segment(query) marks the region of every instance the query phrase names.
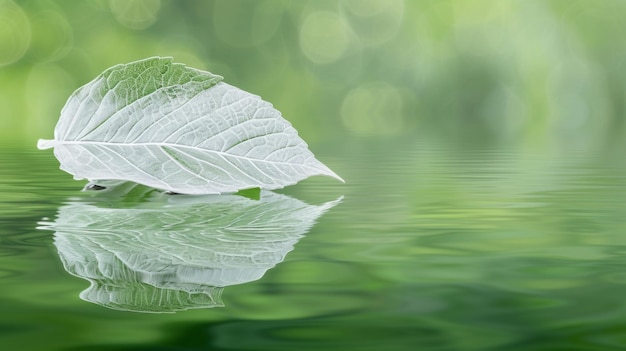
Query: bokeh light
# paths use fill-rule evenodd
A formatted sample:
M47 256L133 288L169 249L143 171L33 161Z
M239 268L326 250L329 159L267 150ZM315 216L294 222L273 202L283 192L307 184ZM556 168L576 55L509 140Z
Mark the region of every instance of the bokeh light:
M303 52L308 59L317 64L326 64L331 63L339 59L346 51L349 44L350 36L348 28L341 17L336 13L325 11L318 11L308 14L300 30L300 45Z
M375 82L362 85L350 91L344 99L341 108L341 114L342 120L346 128L355 133L366 135L394 135L398 134L403 130L404 124L403 101L401 93L396 88L389 84L382 82Z
M444 138L458 142L504 143L542 145L545 140L566 145L591 145L618 141L626 132L626 73L623 69L626 48L616 44L615 33L621 33L626 27L619 14L626 10L625 1L604 1L592 7L581 1L538 0L520 1L461 0L434 1L380 0L218 0L196 1L151 0L112 0L77 2L0 0L0 91L3 107L0 134L1 143L33 143L31 132L41 120L24 114L44 115L28 105L29 101L61 100L47 108L62 105L68 96L60 96L54 85L42 80L51 90L28 88L29 100L23 96L27 82L36 81L31 72L39 64L51 64L66 73L47 77L70 76L72 91L112 65L157 55L174 57L176 61L224 76L226 82L260 95L278 107L309 140L340 139L347 135L367 135L378 138L394 136ZM58 110L45 114L54 124Z
M46 10L35 14L31 17L32 31L32 44L31 51L38 61L54 61L60 59L69 53L73 46L73 31L66 18L56 11Z
M273 1L250 1L246 2L236 1L216 1L212 13L212 17L217 37L223 42L231 46L240 47L248 47L261 45L273 37L276 33L281 23L283 15L284 9L281 2Z
M346 11L350 25L359 37L361 43L366 46L373 46L382 44L397 36L403 22L404 10L404 0L344 0L342 4Z
M19 60L25 53L29 46L31 38L31 30L29 21L23 10L15 3L11 0L0 0L0 66L7 65Z
M148 27L154 23L157 19L157 15L161 6L160 0L110 0L109 2L111 10L117 21L128 28L140 30Z

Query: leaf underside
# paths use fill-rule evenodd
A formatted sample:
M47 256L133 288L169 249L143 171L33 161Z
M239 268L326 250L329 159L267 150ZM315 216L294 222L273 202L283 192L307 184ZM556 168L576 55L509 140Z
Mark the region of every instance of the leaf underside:
M325 175L344 181L314 157L296 131L271 104L254 95L222 82L222 77L174 63L171 58L155 57L110 68L71 95L62 111L54 133L54 140L39 140L39 149L54 147L54 153L61 163L61 168L79 179L87 179L95 183L99 180L126 180L177 193L195 194L226 193L249 188L278 189L314 175Z

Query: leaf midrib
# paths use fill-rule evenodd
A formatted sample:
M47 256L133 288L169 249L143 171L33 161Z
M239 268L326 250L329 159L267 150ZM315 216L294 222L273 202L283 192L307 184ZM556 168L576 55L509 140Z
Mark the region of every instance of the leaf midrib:
M135 147L140 146L152 146L188 149L205 153L213 153L222 156L236 158L254 162L263 162L273 164L281 164L293 166L304 167L320 171L320 169L312 166L296 163L275 161L271 161L263 159L254 158L237 155L225 152L201 148L193 146L177 144L157 142L125 143L106 142L94 141L63 141L55 140L55 145L84 145L113 146Z

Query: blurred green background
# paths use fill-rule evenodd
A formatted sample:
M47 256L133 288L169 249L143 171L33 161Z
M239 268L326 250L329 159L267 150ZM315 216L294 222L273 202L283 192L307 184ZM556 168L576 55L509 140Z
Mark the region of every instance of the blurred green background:
M71 92L111 66L155 55L173 56L175 61L225 76L226 82L258 95L273 103L310 143L342 142L353 137L442 139L454 143L510 144L540 149L550 144L564 150L619 146L625 130L626 46L621 36L625 28L626 1L618 0L500 0L317 0L313 1L259 0L174 1L164 0L92 0L88 1L0 0L0 145L34 147L37 138L50 138L60 110Z
M626 42L620 38L626 28L624 0L225 0L210 1L130 0L0 0L0 232L0 277L5 286L0 293L0 346L23 350L86 345L84 349L157 349L156 345L191 345L262 350L555 350L624 350L626 327L625 280L626 158L621 154L626 138ZM328 212L280 266L255 283L229 287L223 297L228 308L154 316L122 314L80 301L77 296L88 284L65 273L48 232L36 231L37 222L54 219L65 200L92 195L78 192L83 185L61 171L51 153L35 150L37 138L49 138L68 95L110 66L156 55L173 56L176 61L224 76L226 82L271 101L296 128L318 157L347 181L345 185L317 178L283 190L294 197L317 205L344 195L342 203Z

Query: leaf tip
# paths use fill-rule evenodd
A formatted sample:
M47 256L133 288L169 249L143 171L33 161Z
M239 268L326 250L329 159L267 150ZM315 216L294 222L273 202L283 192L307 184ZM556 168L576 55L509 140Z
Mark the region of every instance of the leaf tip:
M318 160L317 159L313 159L313 160L310 165L310 166L314 171L313 172L309 174L309 176L314 175L325 176L336 179L337 180L343 183L345 183L344 179L338 175L327 166Z
M37 147L38 149L43 150L51 148L55 146L56 142L55 140L49 140L39 139L37 143Z
M323 166L321 175L327 176L335 179L345 184L346 183L344 179L331 170L331 169L324 165L321 166Z
M336 179L345 184L346 183L345 180L335 173L333 171L332 174L330 176Z

